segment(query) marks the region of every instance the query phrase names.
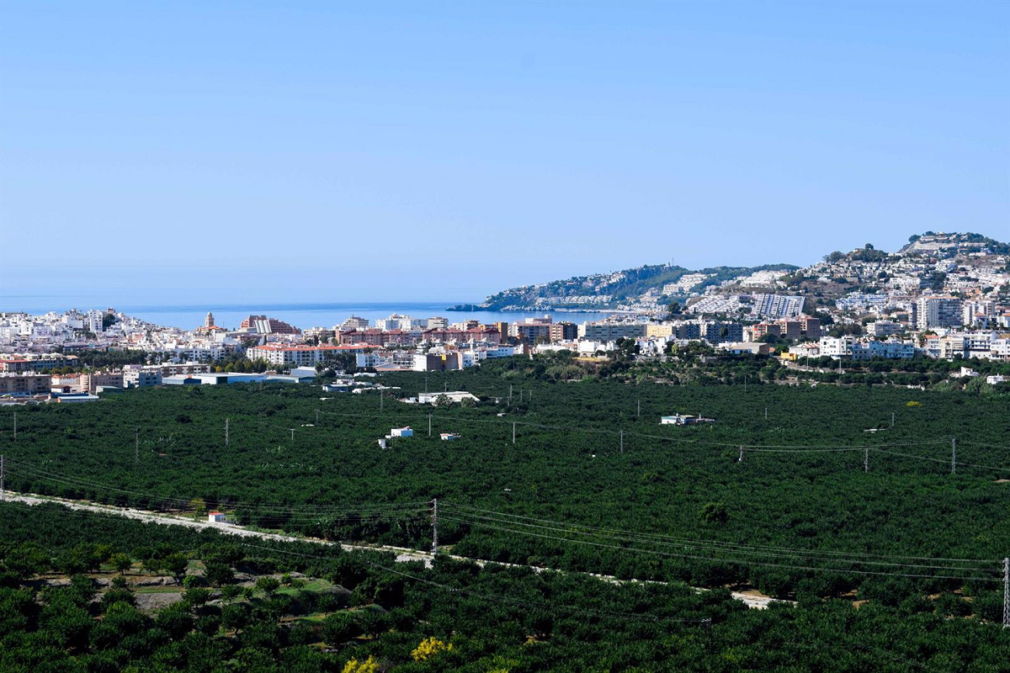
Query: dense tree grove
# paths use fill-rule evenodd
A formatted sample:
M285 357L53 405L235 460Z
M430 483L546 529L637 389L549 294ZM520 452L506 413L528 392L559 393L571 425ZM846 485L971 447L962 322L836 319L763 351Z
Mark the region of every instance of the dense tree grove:
M724 671L805 670L910 672L920 670L977 672L1010 670L1010 632L980 620L977 605L914 593L896 603L882 592L857 608L849 600L804 598L798 604L780 603L767 610L749 610L723 589L699 592L679 583L612 583L577 573L535 572L529 569L458 562L441 556L430 569L419 562L395 564L391 554L351 552L307 543L247 542L217 534L72 511L57 505L25 506L0 502L0 523L6 533L0 547L0 670L16 672L61 671L253 671L258 672L465 671ZM148 599L170 597L154 607Z
M54 405L18 408L18 438L13 438L13 408L0 408L0 452L5 456L7 489L199 515L216 508L241 524L336 540L431 548L432 500L439 500L439 537L444 548L461 557L713 588L757 589L833 620L860 601L859 615L908 611L929 620L942 613L971 617L975 623L999 620L1001 560L1009 554L1010 397L966 388L923 390L892 386L774 386L761 368L722 385L664 383L627 353L605 365L621 375L568 375L583 365L572 357L504 360L461 372L385 374L369 380L394 390L326 394L316 385L261 384L132 390L89 405ZM397 401L424 391L466 390L480 397L479 404L424 406ZM702 414L715 422L688 426L659 425L660 415ZM405 424L416 430L411 438L392 438L383 450L376 441ZM181 561L175 556L157 568L178 577ZM211 575L221 578L234 569L211 564ZM64 568L79 574L95 567L78 563ZM706 353L690 354L704 371ZM459 439L441 442L440 433L456 433ZM126 556L139 541L118 549Z

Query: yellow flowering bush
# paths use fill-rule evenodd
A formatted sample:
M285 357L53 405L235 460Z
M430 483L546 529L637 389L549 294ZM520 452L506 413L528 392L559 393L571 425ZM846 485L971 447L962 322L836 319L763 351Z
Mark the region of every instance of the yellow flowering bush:
M378 663L371 655L367 660L360 662L356 659L350 659L342 670L342 673L377 673L379 669Z
M433 637L429 637L421 642L416 649L413 650L411 654L415 662L420 662L425 661L443 651L449 651L453 648L451 643L448 644Z

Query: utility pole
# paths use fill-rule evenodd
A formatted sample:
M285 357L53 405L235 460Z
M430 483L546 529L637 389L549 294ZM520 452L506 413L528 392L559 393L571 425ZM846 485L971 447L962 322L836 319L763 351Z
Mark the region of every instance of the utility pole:
M290 429L291 436L291 440L292 442L294 441L294 437L295 429L293 428Z
M229 427L230 419L226 418L225 425L225 442L226 446L228 446L230 441L229 434Z
M135 429L135 465L139 465L139 427Z
M956 445L957 441L956 438L952 438L951 443L952 449L951 475L956 473Z
M895 419L895 414L896 413L892 412L891 417L891 425L892 429L894 427Z
M637 407L636 418L640 418L641 408L641 403L639 398L637 402Z
M867 448L865 449L864 450L864 472L868 472L869 466L869 449Z
M1010 558L1004 558L1003 564L1004 566L1004 598L1003 621L1003 629L1010 629ZM0 481L0 489L2 489L2 481Z
M740 445L739 452L738 463L742 463L744 459L744 447Z
M428 416L428 434L429 438L431 436L432 428L432 417L430 413Z
M432 554L437 556L438 550L438 502L436 497L433 501L432 532Z
M620 444L620 453L624 454L623 434L623 430L619 430Z
M514 446L516 439L516 424L514 421L512 424L512 443Z
M524 392L521 388L520 390L520 394L519 403L521 404L523 400L523 392Z
M765 419L767 422L768 418L768 407L765 407Z

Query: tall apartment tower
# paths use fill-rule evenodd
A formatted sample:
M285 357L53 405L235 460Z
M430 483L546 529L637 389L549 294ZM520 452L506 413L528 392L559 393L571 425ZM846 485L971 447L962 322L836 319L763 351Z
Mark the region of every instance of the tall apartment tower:
M938 327L959 327L962 323L961 301L953 297L920 297L916 303L916 328L921 329L928 329Z

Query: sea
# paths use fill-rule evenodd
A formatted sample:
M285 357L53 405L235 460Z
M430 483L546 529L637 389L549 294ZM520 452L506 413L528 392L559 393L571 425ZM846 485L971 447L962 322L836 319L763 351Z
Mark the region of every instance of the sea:
M216 325L227 328L237 328L243 320L251 315L264 315L284 321L303 330L312 327L332 328L352 316L366 318L372 325L376 319L388 317L393 314L407 315L413 318L445 317L451 323L474 319L482 323L520 321L528 317L542 317L550 314L556 321L581 322L598 320L610 314L606 312L566 311L534 312L507 312L474 310L460 311L446 310L460 302L360 302L168 305L115 305L115 310L157 325L190 329L202 326L209 311L213 313ZM58 300L51 305L40 304L17 310L27 310L32 313L69 310L70 306L63 306ZM76 305L78 310L103 309L107 306Z

